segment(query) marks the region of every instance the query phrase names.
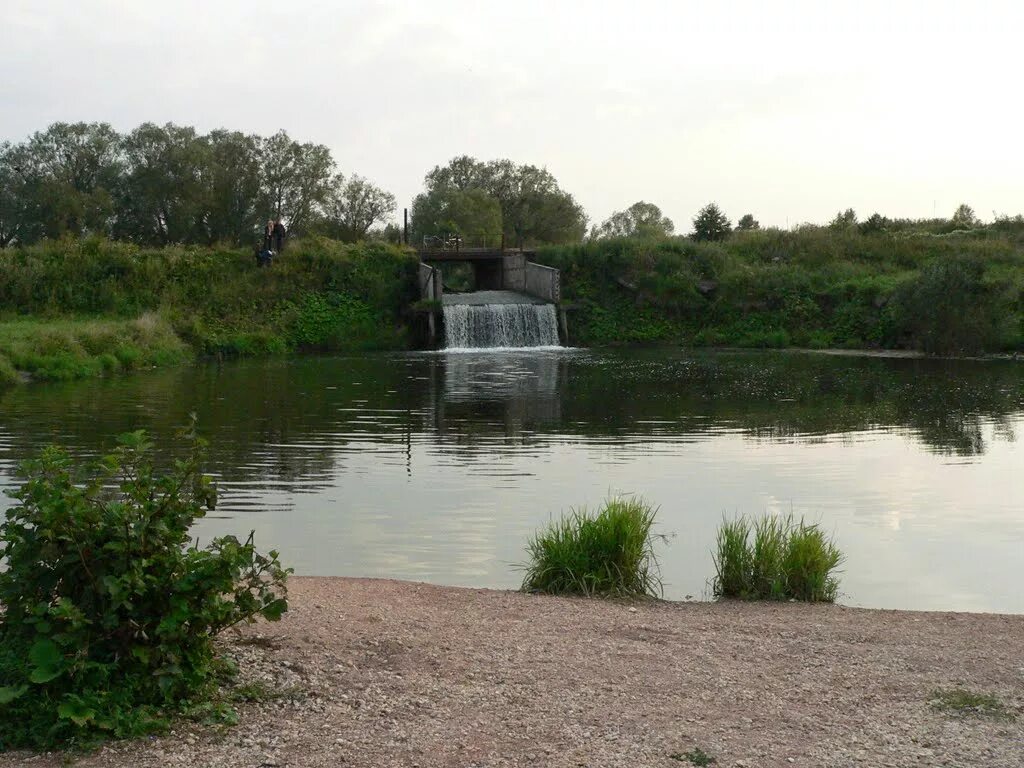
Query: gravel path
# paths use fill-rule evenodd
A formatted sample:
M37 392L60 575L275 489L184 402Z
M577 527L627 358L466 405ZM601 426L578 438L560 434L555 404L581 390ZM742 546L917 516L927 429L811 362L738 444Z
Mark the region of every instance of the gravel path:
M589 766L689 766L686 754L698 749L715 758L714 766L1024 766L1024 616L890 612L798 604L614 603L371 580L295 578L292 583L292 609L280 624L258 626L227 642L251 682L262 681L277 699L242 705L240 725L226 729L181 728L167 737L109 747L76 762L82 767L257 766ZM932 690L957 686L996 695L1017 717L1000 719L939 713L929 705ZM0 766L59 766L59 756L0 755Z

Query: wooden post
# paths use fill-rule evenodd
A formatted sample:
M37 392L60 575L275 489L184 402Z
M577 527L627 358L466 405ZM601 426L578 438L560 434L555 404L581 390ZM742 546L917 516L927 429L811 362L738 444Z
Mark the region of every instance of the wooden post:
M403 225L403 243L408 246L408 209L404 207L403 212L403 216L404 220Z

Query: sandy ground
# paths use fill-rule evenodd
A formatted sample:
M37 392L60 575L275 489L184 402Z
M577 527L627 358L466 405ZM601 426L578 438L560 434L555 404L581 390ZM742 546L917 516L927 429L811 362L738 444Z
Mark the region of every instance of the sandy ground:
M1024 616L889 612L799 604L615 603L370 580L296 578L292 585L292 609L280 624L260 624L227 642L249 681L261 681L279 698L241 706L241 724L232 728L183 727L165 737L110 746L77 761L79 766L148 768L158 766L422 766L689 766L685 753L698 748L715 758L714 766L1024 766ZM956 686L997 695L1017 717L998 719L937 713L929 704L933 689ZM0 755L0 766L59 766L60 756Z

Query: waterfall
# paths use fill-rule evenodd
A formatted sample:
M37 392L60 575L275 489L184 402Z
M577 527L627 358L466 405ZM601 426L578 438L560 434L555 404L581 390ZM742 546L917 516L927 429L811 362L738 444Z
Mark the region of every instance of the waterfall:
M476 304L447 302L447 295L443 310L445 341L447 348L502 348L559 346L557 318L554 305L529 303L496 303Z

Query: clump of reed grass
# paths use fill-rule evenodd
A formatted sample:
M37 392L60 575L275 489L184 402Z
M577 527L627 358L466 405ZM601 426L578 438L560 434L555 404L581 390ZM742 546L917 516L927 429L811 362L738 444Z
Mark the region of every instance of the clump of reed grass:
M835 573L845 558L832 538L826 535L818 525L794 520L792 516L784 517L767 515L751 521L744 517L724 521L718 530L714 560L716 575L712 586L715 597L754 600L795 600L811 602L834 602L838 593L838 580Z
M620 496L608 499L596 514L591 514L584 508L572 510L537 533L529 542L527 548L530 558L523 583L523 590L552 594L615 597L661 596L662 588L657 561L654 552L655 540L662 537L652 532L657 510L640 497Z

